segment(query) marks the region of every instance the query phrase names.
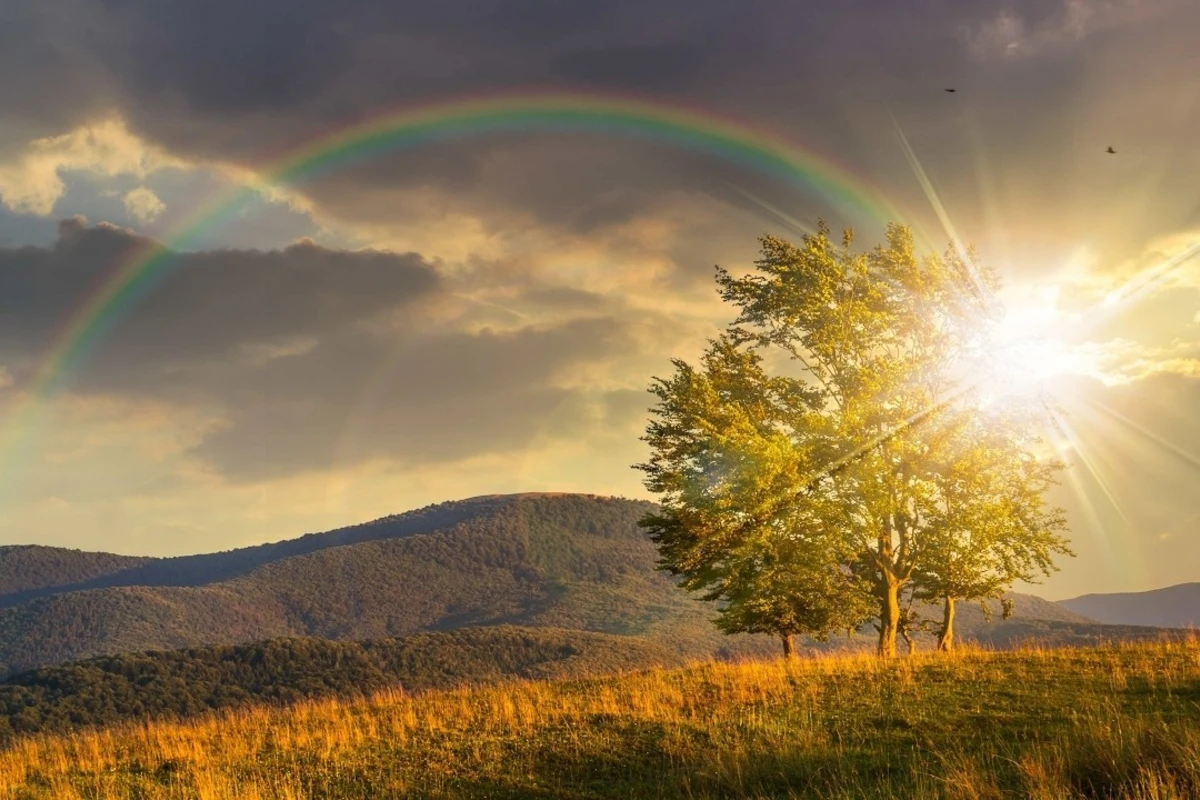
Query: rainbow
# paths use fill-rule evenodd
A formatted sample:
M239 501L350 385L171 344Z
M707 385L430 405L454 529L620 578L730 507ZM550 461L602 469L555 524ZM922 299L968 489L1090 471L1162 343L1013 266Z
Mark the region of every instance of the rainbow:
M255 171L260 179L213 199L191 213L160 241L146 240L121 259L60 329L25 389L26 407L11 417L9 431L27 429L28 415L45 404L103 336L174 262L174 255L242 209L266 189L296 186L321 174L380 153L432 143L502 132L585 132L648 140L705 154L754 169L816 193L851 215L879 223L902 218L876 189L828 156L800 147L766 131L698 109L646 99L587 93L525 93L455 100L377 115L306 142Z

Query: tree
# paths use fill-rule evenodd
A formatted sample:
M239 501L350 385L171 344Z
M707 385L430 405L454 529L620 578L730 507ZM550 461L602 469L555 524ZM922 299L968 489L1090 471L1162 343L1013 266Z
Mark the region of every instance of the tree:
M986 302L978 268L953 253L917 261L910 232L902 226L889 226L886 243L866 253L851 252L852 235L846 234L840 248L831 243L826 226L797 246L773 237L765 237L756 272L740 278L719 270L717 278L722 297L742 309L731 332L737 342L782 353L798 365L820 395L818 410L831 434L829 464L805 480L799 491L831 496L843 512L840 526L859 555L859 573L870 581L879 608L879 655L894 657L901 620L900 595L918 567L924 522L920 509L933 488L927 456L939 429L924 423L945 405L953 384L949 368L968 345L974 324Z
M973 255L954 252L917 260L909 230L889 225L886 243L866 253L852 252L852 232L836 247L823 223L798 245L767 236L754 272L739 277L717 268L721 298L740 309L736 321L710 347L697 371L677 359L675 376L652 387L660 401L646 434L653 453L644 468L647 488L663 497L662 511L644 522L660 548L661 566L684 578L683 585L722 602L726 629L827 632L861 615L863 593L870 593L877 609L880 656L892 657L904 621L901 594L950 575L936 555L972 517L970 508L956 506L954 470L970 472L973 449L962 420L963 399L971 393L956 368L978 347L980 324L992 311L993 277L975 265ZM1012 472L1009 483L997 483L991 511L1016 516L1028 507L1005 501L1004 491L1040 493L1037 474ZM1036 525L997 523L992 541L1041 528ZM993 563L1007 559L1000 546L986 557ZM786 615L790 603L804 613ZM767 362L782 374L768 375Z
M847 540L828 522L835 512L826 499L817 495L800 502L789 500L800 480L825 457L824 418L814 410L821 398L799 379L767 376L758 353L736 346L727 335L711 342L699 371L676 359L674 377L656 380L652 390L659 400L645 438L653 451L649 462L638 466L647 473L646 486L662 497L661 512L647 516L642 523L660 549L660 567L681 578L681 586L720 603L717 625L726 632L768 633L779 637L786 657L793 655L793 636L801 633L823 639L836 630L853 630L870 615L865 584L846 567L854 555Z
M938 488L928 515L925 552L914 576L916 598L943 602L942 621L938 636L938 649L945 652L953 648L956 601L979 600L998 599L1016 581L1032 582L1054 570L1053 555L1073 555L1063 535L1067 523L1062 509L1048 507L1044 495L1063 465L1056 459L1036 458L1034 450L1042 445L1035 420L1030 418L1037 402L1011 400L985 414L960 415L957 432L946 440L948 447L936 472Z

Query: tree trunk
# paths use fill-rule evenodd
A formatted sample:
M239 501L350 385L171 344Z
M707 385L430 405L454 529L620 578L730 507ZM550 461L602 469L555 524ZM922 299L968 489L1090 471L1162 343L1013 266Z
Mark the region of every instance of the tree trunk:
M878 653L880 658L893 658L897 656L896 640L900 625L901 610L899 597L901 585L900 581L894 579L889 575L884 575L882 579L880 597L881 602Z
M794 656L794 652L793 635L790 633L780 634L782 643L784 658L791 660Z
M915 651L915 643L908 629L907 624L900 629L900 634L906 643L908 656L912 656Z
M953 627L955 616L955 598L948 595L945 599L943 621L942 627L939 635L938 650L941 652L950 652L953 648L953 638L954 634Z

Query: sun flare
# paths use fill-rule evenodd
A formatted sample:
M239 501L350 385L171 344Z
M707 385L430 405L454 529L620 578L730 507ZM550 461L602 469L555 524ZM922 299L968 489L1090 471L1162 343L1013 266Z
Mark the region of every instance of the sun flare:
M1088 374L1089 360L1084 352L1070 344L1066 334L1074 319L1060 310L1057 304L1057 286L1052 286L1008 302L1003 314L984 326L978 341L977 364L974 379L983 402L989 403L1006 398L1035 396L1047 392L1047 385L1055 379L1072 374Z

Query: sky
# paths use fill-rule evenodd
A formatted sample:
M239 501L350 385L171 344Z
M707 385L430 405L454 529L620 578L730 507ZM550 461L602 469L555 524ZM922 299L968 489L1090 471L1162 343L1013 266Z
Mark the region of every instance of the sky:
M675 139L640 137L599 125L562 131L529 124L431 135L405 147L377 148L293 181L275 180L274 164L357 123L448 102L552 94L586 106L603 95L726 121L757 141L780 141L841 188L880 198L933 249L969 242L1005 280L1005 301L1021 320L1087 318L1087 331L1066 343L1071 357L1049 385L1062 407L1068 474L1054 498L1068 508L1076 557L1036 591L1052 599L1097 591L1135 591L1200 579L1200 258L1189 258L1200 239L1199 5L1191 0L945 0L552 2L540 0L414 2L5 0L0 18L0 541L157 555L213 551L297 536L446 500L513 491L577 491L639 498L649 383L675 356L692 359L732 316L713 291L713 265L747 269L765 232L796 238L821 218L872 245L884 230L879 205L843 203L844 193ZM173 251L156 278L112 312L70 363L54 356L98 288L155 241ZM193 221L221 206L229 213L198 227Z

